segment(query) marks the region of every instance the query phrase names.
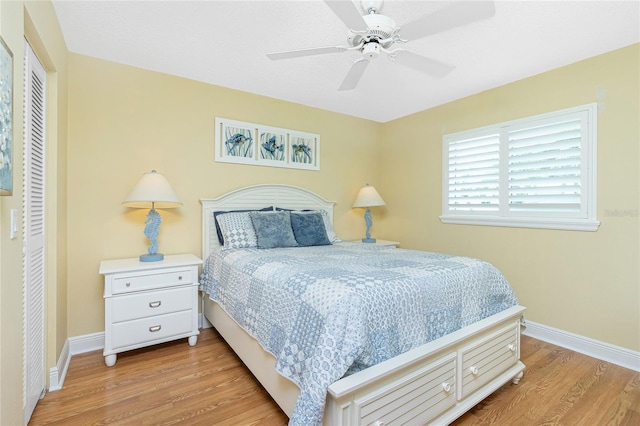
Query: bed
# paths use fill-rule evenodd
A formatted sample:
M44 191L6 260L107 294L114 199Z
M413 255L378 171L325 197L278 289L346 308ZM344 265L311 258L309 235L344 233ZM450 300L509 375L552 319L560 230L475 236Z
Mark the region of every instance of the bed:
M525 366L520 360L520 322L525 308L515 303L504 309L452 331L448 329L442 336L390 357L373 365L364 365L329 383L322 399L324 406L319 417L325 425L387 424L449 424L508 381L519 382ZM310 420L300 415L300 401L317 391L300 390L296 377L284 378L282 361L266 342L259 343L253 336L260 335L245 319L230 316L238 314L225 298L213 292L217 302L209 298L210 288L203 294L203 312L206 318L218 331L294 424L304 424ZM223 259L209 259L209 253L223 254L227 257L239 258L241 250L221 250L215 225L214 212L227 211L269 209L324 211L325 220L333 221L333 203L305 189L293 186L272 184L251 186L234 191L214 199L201 199L203 224L203 256L207 258L207 264L225 264ZM310 249L308 256L325 257L323 250L340 250L338 257L357 256L351 251L371 250L366 255L372 259L396 259L403 252L415 256L423 256L416 252L344 242L325 247L284 248L280 256L287 258L292 250ZM464 263L472 260L445 258L444 262L457 261ZM253 250L253 255L257 258L268 250ZM318 417L312 417L314 423L318 423ZM229 268L226 264L217 269Z

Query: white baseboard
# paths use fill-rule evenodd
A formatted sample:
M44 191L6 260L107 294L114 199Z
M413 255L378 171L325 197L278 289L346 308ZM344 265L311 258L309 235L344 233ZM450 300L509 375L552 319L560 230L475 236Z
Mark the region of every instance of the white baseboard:
M568 332L526 320L526 325L523 329L523 334L530 337L550 343L605 361L636 371L640 371L640 352L638 352Z
M67 339L64 345L57 363L56 367L51 367L49 375L49 391L54 391L62 389L62 385L67 372L71 357L69 350L69 340Z
M72 355L84 353L92 351L104 349L104 332L100 332L91 334L69 338L70 347L70 351Z
M636 371L640 371L640 352L634 351L543 325L526 320L526 325L523 329L523 334L556 345ZM65 343L56 367L50 368L49 383L49 391L61 390L71 358L71 356L104 348L104 332L86 335L69 338ZM199 322L200 328L208 328L212 326L203 315L199 313Z
M71 358L74 355L102 349L104 348L104 332L68 338L65 343L56 366L51 368L49 374L49 391L54 391L62 389Z

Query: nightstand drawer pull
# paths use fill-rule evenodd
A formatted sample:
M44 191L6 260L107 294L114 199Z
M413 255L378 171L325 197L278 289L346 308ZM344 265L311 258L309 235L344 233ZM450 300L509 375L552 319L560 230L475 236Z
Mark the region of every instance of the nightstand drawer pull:
M169 270L164 272L148 273L138 272L134 271L125 275L115 276L111 284L111 292L113 295L121 293L127 293L135 291L154 290L164 287L183 285L193 283L197 283L197 272L183 269Z
M194 286L171 288L164 290L142 292L127 294L115 297L109 300L109 308L112 322L118 322L127 321L187 310L195 310L194 301L198 297ZM149 325L155 325L151 323L144 327L145 333Z
M157 325L149 327L149 331L152 332L156 332L160 331L162 327L160 326L162 325Z

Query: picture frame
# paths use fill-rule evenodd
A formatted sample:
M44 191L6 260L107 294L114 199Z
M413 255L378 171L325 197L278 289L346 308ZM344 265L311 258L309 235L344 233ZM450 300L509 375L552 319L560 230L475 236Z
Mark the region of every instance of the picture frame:
M216 117L215 122L215 161L219 162L310 170L320 170L320 135L311 133Z
M215 159L218 161L245 164L255 164L257 159L256 154L256 135L257 131L256 127L251 124L232 120L220 119L216 118Z
M289 146L288 150L289 154L290 167L300 169L319 170L320 147L319 140L316 135L308 133L298 132L294 132L289 135Z
M266 127L260 127L258 130L258 139L259 143L258 150L258 163L260 164L278 167L282 167L286 165L287 155L287 142L288 138L286 132L283 132L282 129Z
M13 144L13 54L1 36L0 37L0 196L9 196L13 194L13 154L12 150Z

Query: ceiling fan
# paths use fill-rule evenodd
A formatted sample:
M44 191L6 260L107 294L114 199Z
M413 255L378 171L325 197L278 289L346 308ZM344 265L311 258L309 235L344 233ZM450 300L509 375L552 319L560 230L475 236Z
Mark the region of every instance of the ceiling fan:
M382 51L390 60L415 69L426 74L436 77L443 77L453 70L455 66L402 49L388 50L395 45L404 43L484 19L492 17L495 13L494 1L462 1L450 2L451 5L406 24L400 29L392 18L378 13L381 9L384 0L361 0L361 6L366 13L363 17L352 1L323 0L349 29L347 37L347 46L330 46L271 53L266 56L275 60L349 51L360 51L364 57L355 61L348 72L339 89L341 91L354 89L357 85L370 62L378 57Z

